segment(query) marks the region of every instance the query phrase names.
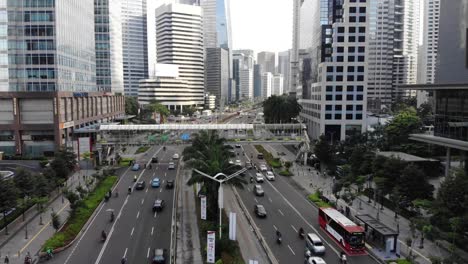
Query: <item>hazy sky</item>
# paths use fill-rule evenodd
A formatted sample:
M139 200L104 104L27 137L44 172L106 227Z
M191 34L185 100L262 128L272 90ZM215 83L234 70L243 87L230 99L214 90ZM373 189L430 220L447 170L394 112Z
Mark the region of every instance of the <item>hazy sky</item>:
M290 49L292 45L292 16L293 12L292 5L293 0L230 0L231 8L232 40L234 49L252 49L257 52L264 51L284 51Z

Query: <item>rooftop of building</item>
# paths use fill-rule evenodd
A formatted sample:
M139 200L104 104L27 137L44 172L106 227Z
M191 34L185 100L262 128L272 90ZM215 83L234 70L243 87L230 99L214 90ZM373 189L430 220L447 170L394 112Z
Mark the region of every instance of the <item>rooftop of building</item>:
M397 88L404 90L467 90L468 88L468 83L457 83L455 84L419 84L405 85L401 85Z

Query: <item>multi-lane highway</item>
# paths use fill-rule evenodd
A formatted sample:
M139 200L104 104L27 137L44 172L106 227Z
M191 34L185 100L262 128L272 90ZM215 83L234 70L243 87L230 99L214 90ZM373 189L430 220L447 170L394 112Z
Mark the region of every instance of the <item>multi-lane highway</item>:
M127 169L120 179L114 191L119 193L118 197L113 197L107 202L98 207L97 211L90 225L70 248L55 257L52 263L74 264L91 263L100 264L119 263L124 256L128 263L149 263L154 254L154 249L159 248L165 249L166 260L170 258L171 240L171 226L175 188L171 189L166 188L167 180L175 180L178 169L178 161L171 159L174 153L180 154L182 149L169 145L165 151L160 147L153 147L140 159L136 161L142 165L140 171L134 171ZM166 202L163 210L155 213L152 209L153 204L156 199L162 199ZM145 181L147 187L143 190L135 190L134 175L138 176L138 181ZM155 177L159 177L162 185L158 188L151 188L151 180ZM103 229L107 234L107 240L103 243L100 236ZM172 170L167 169L170 161L176 162L176 168ZM151 156L159 157L159 163L151 163ZM111 223L110 218L111 210L116 215L115 220ZM131 194L127 195L127 190L130 186L133 190ZM144 166L152 164L152 169Z

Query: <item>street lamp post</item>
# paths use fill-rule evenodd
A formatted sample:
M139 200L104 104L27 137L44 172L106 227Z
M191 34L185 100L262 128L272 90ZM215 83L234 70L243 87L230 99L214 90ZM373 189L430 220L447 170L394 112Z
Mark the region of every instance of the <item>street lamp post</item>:
M220 184L219 189L219 193L221 197L218 197L219 209L219 237L221 240L222 236L222 205L223 197L222 184L227 181L232 179L232 178L236 177L247 170L248 169L244 168L230 175L226 175L223 173L217 173L215 176L211 176L196 169L193 170L198 173L200 173L199 174L217 182Z

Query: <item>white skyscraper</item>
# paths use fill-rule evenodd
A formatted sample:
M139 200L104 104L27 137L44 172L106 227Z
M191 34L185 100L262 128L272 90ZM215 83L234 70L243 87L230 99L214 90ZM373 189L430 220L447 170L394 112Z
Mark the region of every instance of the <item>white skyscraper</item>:
M146 15L147 11L147 0L122 0L122 30L123 60L124 82L125 95L138 96L139 80L147 78L148 74L148 60L147 37L147 19Z
M289 84L290 72L290 50L282 52L278 52L278 68L277 73L278 73L282 74L283 78L283 84L284 92L286 93L290 92Z
M283 75L281 74L276 74L274 75L273 76L273 81L272 94L275 95L282 95L284 92L284 88L283 83L284 85L283 79Z
M305 0L293 0L293 31L292 47L290 57L289 83L289 87L286 87L286 90L295 93L301 88L299 77L300 70L299 69L299 60L300 38L300 24L301 20L300 16L301 10L301 4Z
M192 95L193 99L187 101L185 105L195 105L202 106L204 102L204 63L202 17L202 8L195 6L180 4L164 4L157 8L155 13L156 19L157 43L157 62L165 64L174 64L179 66L179 78L187 81L188 87Z
M234 50L233 53L233 75L236 82L236 98L240 100L253 100L254 72L254 65L253 50Z
M424 11L423 31L422 40L422 44L420 47L419 53L420 60L418 72L419 72L418 83L423 84L430 84L434 83L435 79L436 68L438 47L439 31L440 1L441 0L426 0L421 7ZM417 99L418 105L427 101L427 91L417 91Z
M262 87L262 97L265 99L271 96L272 95L273 81L273 74L270 72L264 72L262 75L262 81L261 79Z

